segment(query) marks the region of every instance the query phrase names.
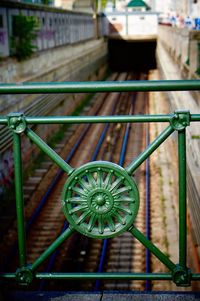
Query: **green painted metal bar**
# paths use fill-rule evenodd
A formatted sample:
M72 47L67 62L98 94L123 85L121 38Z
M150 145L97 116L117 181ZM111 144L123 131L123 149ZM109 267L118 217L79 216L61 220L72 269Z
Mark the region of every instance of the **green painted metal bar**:
M129 174L132 174L147 158L148 157L168 138L174 131L174 130L171 125L169 125L151 144L126 168L126 169Z
M0 278L3 279L15 279L16 278L16 274L14 273L0 273Z
M25 133L29 138L32 141L44 152L57 164L60 168L68 174L70 174L73 170L73 168L68 164L52 149L36 134L30 129L28 127L25 132Z
M183 130L178 132L178 149L179 171L179 264L184 268L186 268L187 254L187 201L186 174L186 140L185 129Z
M5 125L7 125L8 121L7 116L0 116L0 124Z
M58 247L68 238L69 238L74 231L74 229L70 227L69 227L45 250L41 255L32 265L31 270L35 270L40 264L48 258L48 256L52 254L55 250Z
M145 247L149 249L149 251L153 253L169 270L173 271L176 267L176 265L162 252L150 241L146 238L144 234L140 232L137 228L133 226L129 231L132 235L142 243Z
M102 274L96 273L36 273L35 276L38 279L47 279L45 280L52 279L67 279L65 280L70 279L76 280L85 279L91 280L92 279L96 280L97 279L109 279L113 280L117 279L132 280L172 280L172 275L169 273L153 273L149 274L141 273L100 273ZM15 279L17 274L13 273L5 273L1 274L0 272L0 278L3 279ZM199 281L200 279L200 273L196 274L192 274L190 278L194 281Z
M37 279L55 279L60 280L58 279L75 280L79 280L83 279L90 280L105 279L109 280L147 280L145 279L154 280L172 280L172 275L168 273L153 273L149 274L145 273L49 273L51 274L45 273L37 273L36 276Z
M117 123L122 122L120 123L137 122L169 122L173 115L174 114L169 114L171 115L133 115L135 116L128 115L106 116L60 116L38 117L26 117L26 120L27 124L53 124L53 123L57 124L62 123L60 124L67 123L77 123L75 124L84 123L106 123L110 122L113 123ZM200 119L200 114L199 117Z
M51 116L45 117L47 116L42 116L26 117L26 123L29 124L50 124L81 123L105 123L110 122L115 123L119 122L126 123L130 122L134 123L139 122L137 123L144 122L169 122L173 115L174 114L169 114L167 115L137 115L129 116L131 115L105 116ZM200 120L200 114L192 114L191 117L191 121L194 122L199 122ZM0 117L0 124L6 124L7 126L7 117Z
M200 90L200 80L179 80L181 81L173 80L164 80L160 81L123 81L89 82L55 82L51 82L46 83L42 82L38 83L33 83L13 84L15 83L7 84L0 84L0 94L26 94L65 93L82 93L89 92L93 93L98 92L105 92L140 91L179 91Z
M194 122L197 121L197 122L200 121L200 114L191 114L190 117L190 121Z
M20 135L13 132L13 144L14 162L15 184L16 206L17 221L18 241L19 259L19 263L20 267L24 267L26 264L26 255L25 236L24 215L24 204L22 186L23 188L22 179L22 168L21 147L21 137Z
M200 273L196 273L198 274L192 274L191 279L195 281L196 280L200 280Z

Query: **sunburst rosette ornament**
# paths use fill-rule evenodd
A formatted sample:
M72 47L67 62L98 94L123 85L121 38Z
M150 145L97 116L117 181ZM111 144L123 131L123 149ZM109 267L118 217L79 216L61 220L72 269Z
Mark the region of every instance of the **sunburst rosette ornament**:
M126 170L118 165L110 162L102 161L96 161L85 164L76 170L70 175L65 184L62 195L62 202L64 213L71 226L84 235L94 238L105 238L114 237L126 231L133 223L137 215L139 207L139 195L137 187L133 179L128 174Z

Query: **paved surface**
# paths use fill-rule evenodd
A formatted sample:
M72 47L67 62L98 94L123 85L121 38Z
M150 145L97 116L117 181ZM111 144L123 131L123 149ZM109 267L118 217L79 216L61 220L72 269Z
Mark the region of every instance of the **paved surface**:
M68 292L14 292L6 294L6 295L2 301L6 300L7 301L36 301L34 300L41 301L100 301L170 301L196 301L200 300L200 292L187 293L179 292L167 293L169 292L153 292L145 293L135 292L129 293L123 292L125 293L113 292L100 292L92 293L80 292L78 293Z

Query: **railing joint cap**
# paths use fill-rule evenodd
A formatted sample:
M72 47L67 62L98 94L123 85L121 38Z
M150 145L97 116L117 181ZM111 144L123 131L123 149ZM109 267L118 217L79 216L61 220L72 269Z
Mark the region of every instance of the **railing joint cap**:
M170 123L174 130L181 131L185 129L186 127L190 125L191 115L189 110L176 110L170 121Z
M178 286L182 287L186 287L191 286L191 281L192 275L191 271L188 267L184 267L179 264L178 263L172 273L173 278L173 282Z
M23 285L27 285L31 284L34 278L34 272L32 270L32 266L30 265L26 265L28 266L17 269L16 274L15 272L16 276L16 280L18 284Z
M12 112L7 115L8 125L9 128L15 133L19 134L25 131L26 127L26 123L25 116L23 112Z

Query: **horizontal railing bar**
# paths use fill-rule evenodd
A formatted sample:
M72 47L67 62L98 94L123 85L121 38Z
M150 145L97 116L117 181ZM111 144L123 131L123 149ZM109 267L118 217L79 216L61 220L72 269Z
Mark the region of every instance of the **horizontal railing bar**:
M194 280L200 280L200 273L195 273L197 274L192 274L192 280L196 281Z
M86 279L90 280L93 279L111 279L116 280L114 279L135 280L172 280L172 274L168 273L36 273L35 276L38 279L71 279L75 280ZM12 279L16 278L16 274L14 273L3 273L5 274L0 274L0 278L8 279ZM191 278L193 281L200 280L200 273L196 273L198 274L193 274L192 273Z
M149 274L145 273L37 273L36 276L37 279L65 279L76 280L85 279L92 280L101 279L124 280L130 280L128 279L137 280L144 280L148 279L155 280L171 280L173 276L169 273L153 273Z
M172 80L150 81L139 81L108 81L102 82L98 81L94 82L52 82L28 83L16 84L12 83L6 84L0 84L0 94L27 94L66 93L78 93L93 92L91 93L100 92L107 92L146 91L177 91L200 90L200 80Z
M8 120L7 117L3 116L1 116L0 119L0 124L3 125L8 124Z
M170 122L171 118L175 115L171 114L166 114L168 115L131 115L133 116L127 115L105 116L50 116L46 117L46 116L25 117L26 122L29 124L63 124L70 123L68 124L77 123L109 123L107 122L116 123L126 123L130 122L134 123L139 122L137 123L144 122ZM191 114L191 121L200 121L200 114ZM6 124L8 123L7 118L3 116L4 117L0 117L0 124Z
M137 122L169 122L173 115L136 115L132 116L128 115L116 115L112 116L61 116L51 116L44 118L46 117L27 117L26 119L27 123L31 124L42 123L73 123L106 123L110 122L115 123L122 122L120 123ZM199 116L199 121L200 119L200 114Z
M199 117L200 119L200 114L191 114L190 121L194 122L195 121L200 121Z

